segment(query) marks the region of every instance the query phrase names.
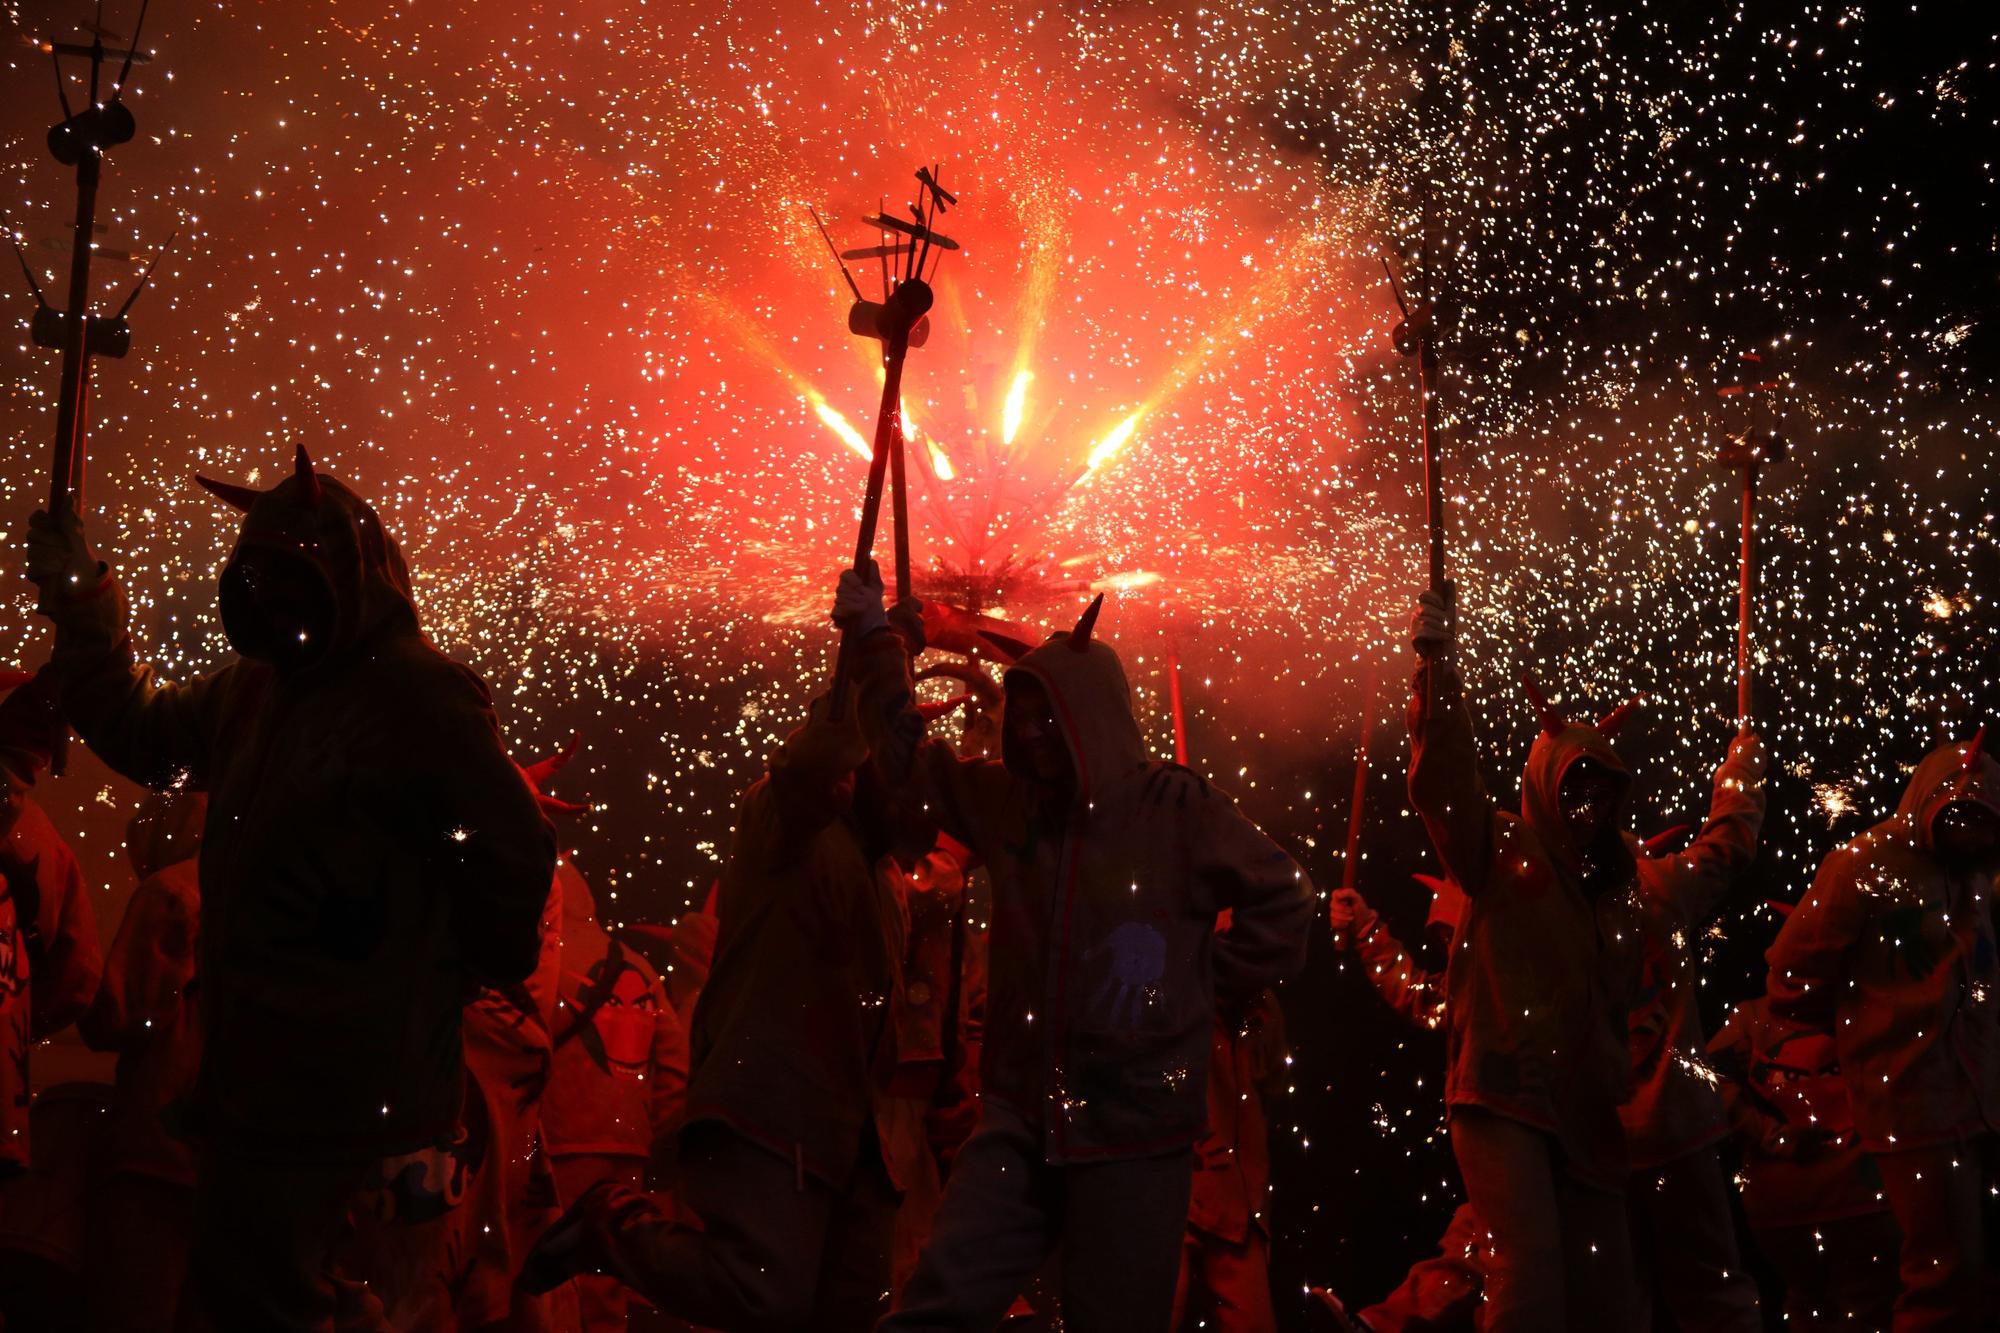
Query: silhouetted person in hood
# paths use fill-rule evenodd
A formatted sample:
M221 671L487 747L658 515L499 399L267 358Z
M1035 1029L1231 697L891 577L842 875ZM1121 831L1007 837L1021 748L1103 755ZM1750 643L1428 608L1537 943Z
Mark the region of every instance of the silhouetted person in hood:
M1629 1230L1622 1190L1627 1161L1618 1108L1631 1089L1626 1014L1638 984L1640 924L1635 857L1624 836L1629 774L1603 731L1566 723L1536 695L1544 722L1523 771L1521 813L1500 812L1480 778L1480 760L1458 673L1447 660L1454 614L1447 598L1427 591L1420 602L1413 637L1420 664L1409 712L1412 748L1409 790L1448 875L1467 895L1447 970L1447 1103L1453 1147L1471 1206L1497 1242L1485 1295L1488 1333L1549 1333L1638 1327Z
M1902 1289L1893 1322L1897 1332L1986 1328L1999 1296L1985 1250L1982 1200L2000 1169L2000 979L1992 901L2000 858L2000 762L1986 752L1982 735L1971 742L1942 745L1918 764L1895 815L1832 852L1767 953L1770 1011L1782 1017L1832 1028L1862 1146L1874 1156L1902 1233Z
M1171 1318L1196 1143L1205 1133L1210 1050L1218 1006L1238 1026L1261 993L1302 965L1313 901L1304 871L1199 774L1148 757L1118 654L1091 635L1101 598L1072 630L1027 653L1006 672L1001 761L959 758L939 741L919 750L917 789L943 829L987 863L993 882L988 1011L981 1057L982 1117L957 1158L929 1243L884 1330L990 1330L1055 1250L1062 1254L1064 1326L1074 1333L1159 1333ZM1228 930L1215 929L1225 908L1234 915Z
M905 866L932 846L935 831L894 798L923 728L912 693L907 657L921 642L921 621L910 607L893 628L882 610L878 577L872 606L844 595L834 610L852 645L854 670L845 709L835 718L831 691L811 701L804 723L780 744L764 776L745 791L715 902L719 928L712 971L690 1018L686 1123L678 1138L678 1201L700 1219L700 1229L680 1223L662 1200L609 1180L586 1193L539 1242L520 1281L530 1290L546 1290L576 1273L599 1271L615 1276L669 1315L736 1333L788 1330L860 1333L872 1324L888 1286L896 1196L884 1159L879 1122L896 1065L894 1013L904 941L900 899Z
M476 985L511 985L535 969L555 844L527 783L503 751L487 694L477 676L441 655L422 635L402 557L372 509L342 483L316 473L301 448L293 474L268 491L204 482L245 517L218 589L222 624L240 659L190 683L164 684L135 659L118 584L89 553L79 519L38 514L29 523L29 572L57 629L54 658L70 723L112 768L155 789L182 782L210 796L200 859L199 1012L205 1040L194 1096L198 1195L191 1265L193 1302L222 1327L329 1328L341 1304L367 1307L370 1298L335 1274L349 1201L373 1163L447 1141L457 1132L464 1080L459 1009Z

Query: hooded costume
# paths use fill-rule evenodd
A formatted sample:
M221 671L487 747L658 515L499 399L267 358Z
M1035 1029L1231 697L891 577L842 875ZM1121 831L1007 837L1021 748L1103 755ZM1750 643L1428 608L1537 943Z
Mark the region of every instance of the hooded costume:
M1282 1087L1288 1059L1282 1012L1274 992L1261 998L1248 1031L1239 1032L1219 1020L1215 1025L1210 1066L1208 1131L1198 1144L1173 1328L1182 1328L1190 1310L1197 1311L1201 1327L1224 1333L1275 1333L1276 1322L1269 1277L1270 1222L1266 1212L1270 1172L1265 1095Z
M556 870L563 909L551 1079L541 1102L541 1149L548 1155L563 1200L577 1200L599 1181L614 1180L636 1190L647 1183L648 1164L678 1122L685 1097L688 1057L686 1029L667 999L660 977L645 959L609 935L598 921L590 886L566 856ZM627 1292L615 1279L585 1275L576 1280L586 1333L626 1327Z
M1833 851L1768 951L1767 989L1773 1014L1833 1030L1861 1145L1875 1156L1903 1235L1896 1329L1972 1329L1995 1298L1996 1277L1985 1264L1981 1202L1985 1180L2000 1171L2000 978L1992 906L1994 865L1948 865L1936 853L1935 824L1946 807L1963 802L2000 816L2000 765L1978 739L1938 747L1917 766L1894 816Z
M446 1142L457 1130L465 1079L460 1006L475 985L512 985L534 970L555 847L530 789L502 749L487 693L476 675L441 655L421 634L402 557L371 508L343 484L316 473L301 448L293 474L268 491L205 483L246 516L218 590L223 627L243 657L192 683L165 684L135 661L120 590L109 574L74 586L42 574L69 720L110 767L153 788L185 783L210 795L200 863L199 1006L204 1045L194 1098L195 1126L204 1143L194 1268L211 1306L234 1317L314 1325L330 1317L336 1296L327 1275L347 1204L370 1162ZM276 614L267 588L275 580L292 600Z
M1856 1137L1846 1084L1834 1054L1835 1037L1829 1029L1800 1027L1771 1015L1767 996L1738 1004L1707 1047L1742 1153L1740 1181L1744 1212L1760 1250L1783 1277L1786 1328L1811 1333L1888 1328L1898 1287L1897 1270L1900 1234L1884 1196L1881 1174Z
M117 1074L89 1216L85 1292L90 1327L170 1330L185 1273L195 1175L193 1150L180 1133L200 1056L201 1038L195 1011L195 951L200 915L197 855L206 802L199 793L168 791L148 793L126 827L126 850L138 880L111 944L97 996L77 1025L88 1046L117 1053Z
M833 718L830 696L819 697L739 803L736 830L716 901L719 930L713 966L690 1021L691 1066L678 1153L678 1203L700 1219L701 1229L678 1224L661 1201L610 1181L584 1195L540 1244L524 1281L542 1290L579 1271L607 1271L670 1314L703 1325L740 1329L865 1330L872 1325L888 1281L895 1200L875 1121L895 1060L892 1014L903 947L898 855L918 855L933 839L928 826L904 820L874 762L886 734L914 708L903 640L884 630L855 645L852 696L843 718Z
M1147 757L1122 664L1111 648L1089 636L1101 598L1075 628L1021 657L1005 674L1008 688L1030 680L1046 693L1069 756L1074 787L1061 792L1024 778L1020 756L961 760L944 744L929 741L918 753L917 774L924 802L946 832L986 862L993 884L988 1013L981 1062L982 1120L958 1158L929 1245L885 1329L959 1328L994 1324L1056 1246L1063 1250L1065 1324L1076 1330L1163 1325L1170 1313L1190 1182L1191 1148L1206 1129L1210 1045L1218 1006L1233 1019L1303 962L1313 894L1303 871L1218 790L1190 770ZM1234 910L1229 930L1214 929L1223 909Z
M1638 1317L1626 1307L1633 1284L1623 1207L1615 1193L1624 1178L1625 1152L1618 1111L1632 1083L1626 1015L1639 980L1639 908L1632 851L1620 837L1606 837L1604 862L1589 873L1562 812L1559 793L1569 768L1586 758L1623 781L1609 828L1623 830L1630 775L1602 729L1568 723L1531 689L1543 723L1524 768L1520 814L1498 811L1480 778L1480 759L1456 670L1430 660L1420 668L1408 715L1413 749L1408 789L1446 871L1467 897L1447 967L1447 1068L1445 1092L1455 1150L1472 1206L1502 1240L1488 1286L1492 1329L1563 1328L1567 1305L1573 1326L1622 1326Z
M0 1180L26 1170L29 1164L30 1050L83 1014L99 982L101 959L96 926L76 857L29 793L64 733L52 710L56 678L46 668L31 678L12 673L0 686L13 690L0 705Z

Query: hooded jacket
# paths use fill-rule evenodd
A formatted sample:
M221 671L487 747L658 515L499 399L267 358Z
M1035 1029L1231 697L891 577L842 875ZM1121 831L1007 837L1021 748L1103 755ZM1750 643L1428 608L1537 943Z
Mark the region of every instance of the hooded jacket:
M996 1098L1042 1130L1046 1160L1055 1164L1147 1155L1190 1145L1204 1133L1211 1034L1218 1006L1240 1014L1268 987L1294 974L1303 963L1314 898L1305 872L1208 781L1182 766L1149 760L1132 708L1130 688L1118 656L1102 642L1059 634L1009 668L1007 682L1031 678L1047 692L1073 764L1076 787L1064 796L1012 774L1003 762L959 758L942 742L925 742L916 769L926 802L942 828L987 864L993 884L988 1003L980 1072L982 1096ZM1233 908L1231 928L1217 932L1217 914Z
M25 1168L29 1162L30 1053L34 1046L75 1020L89 1003L99 979L102 964L95 923L77 860L39 806L26 795L26 783L8 767L0 770L0 935L0 1177Z
M563 907L552 1076L541 1107L542 1145L550 1155L595 1154L645 1159L682 1111L688 1074L688 1040L684 1024L668 1002L660 977L644 958L607 934L597 919L592 890L567 856L557 870Z
M1737 740L1716 773L1708 818L1693 843L1677 855L1649 856L1632 834L1625 835L1636 862L1642 922L1642 980L1629 1017L1634 1090L1621 1112L1631 1164L1637 1170L1651 1169L1728 1137L1728 1116L1702 1058L1706 1042L1700 1021L1694 941L1732 887L1755 860L1765 802L1761 753L1754 744Z
M2000 813L2000 760L1957 743L1938 747L1918 765L1894 816L1833 851L1822 864L1813 885L1769 949L1767 988L1773 1012L1795 1021L1833 1027L1863 1146L1876 1153L1927 1146L2000 1129L2000 960L1996 959L1992 904L1994 868L1950 870L1933 855L1933 823L1947 804L1966 799Z
M1197 1145L1188 1221L1190 1229L1235 1245L1247 1243L1254 1229L1268 1239L1270 1227L1266 1209L1271 1176L1265 1094L1281 1084L1288 1056L1281 1008L1274 993L1267 993L1259 1002L1256 1022L1242 1034L1220 1020L1214 1025L1209 1086L1208 1131Z
M1788 1023L1770 1013L1768 996L1737 1005L1707 1048L1731 1122L1741 1144L1744 1165L1739 1188L1750 1225L1757 1230L1830 1222L1889 1211L1880 1170L1855 1136L1846 1085L1838 1068L1807 1068L1801 1052L1809 1049L1800 1036L1832 1040L1832 1032ZM1800 1152L1798 1144L1808 1135L1826 1140L1814 1151Z
M233 643L254 647L269 627L259 626L236 575L245 552L260 546L301 562L325 587L325 641L307 663L282 673L265 661L245 657L191 683L165 684L136 662L116 581L55 599L56 651L70 721L110 767L149 787L185 781L210 795L201 856L200 1013L205 1042L195 1098L200 1129L231 1145L364 1158L411 1151L452 1134L464 1084L459 1008L475 985L517 983L537 964L537 924L553 871L554 839L525 780L503 751L486 691L475 674L443 657L421 634L402 557L370 508L340 482L315 474L301 453L299 472L265 493L212 486L249 510L222 582L221 611Z
M126 852L140 878L113 938L96 998L77 1026L91 1048L118 1053L116 1080L105 1138L104 1170L145 1175L188 1187L194 1183L192 1149L174 1133L193 1087L202 1046L195 1010L195 952L200 914L197 856L204 801L195 793L149 793L127 825Z
M863 641L855 653L854 700L841 721L831 719L828 695L813 701L804 724L782 743L764 775L740 798L736 828L716 899L718 932L712 968L690 1019L686 1123L718 1122L761 1144L837 1190L845 1190L875 1130L874 1119L895 1065L892 1005L900 988L899 961L902 955L901 881L882 784L861 780L891 715L912 707L904 645L894 632L880 632ZM911 835L917 848L928 845L929 834Z
M1419 670L1409 715L1412 749L1409 790L1447 873L1468 896L1447 967L1447 1106L1477 1106L1552 1134L1572 1175L1599 1186L1616 1186L1625 1174L1625 1152L1618 1108L1631 1091L1626 1014L1639 980L1638 901L1629 848L1615 844L1625 859L1584 882L1581 856L1561 815L1558 793L1568 767L1586 756L1621 776L1628 772L1604 735L1591 726L1567 725L1537 735L1523 773L1521 814L1499 811L1484 787L1473 731L1455 670L1444 663ZM1434 673L1432 708L1424 710L1424 670Z

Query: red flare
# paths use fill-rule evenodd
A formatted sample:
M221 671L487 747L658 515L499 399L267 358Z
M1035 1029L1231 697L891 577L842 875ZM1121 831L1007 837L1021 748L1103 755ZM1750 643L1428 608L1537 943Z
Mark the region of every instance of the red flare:
M194 480L202 487L239 512L248 513L263 493L253 488L210 478L196 473Z
M1522 685L1541 723L1544 732L1552 736L1560 734L1568 725L1566 718L1553 706L1531 677L1524 674L1521 679Z
M301 443L295 450L295 478L301 482L304 503L309 507L316 507L322 498L322 489L311 460L304 447Z
M1595 729L1603 736L1607 738L1615 736L1636 709L1644 702L1645 696L1641 693L1613 710L1596 723Z
M1103 606L1104 594L1099 592L1082 615L1068 637L1067 642L1071 650L1080 653L1087 651L1092 631Z

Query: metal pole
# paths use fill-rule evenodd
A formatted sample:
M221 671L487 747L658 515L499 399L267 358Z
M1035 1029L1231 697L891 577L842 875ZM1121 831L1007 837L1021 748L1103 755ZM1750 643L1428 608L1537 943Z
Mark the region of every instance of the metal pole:
M1739 726L1747 724L1752 712L1753 677L1750 647L1754 570L1754 517L1758 464L1753 460L1745 463L1743 478L1741 548L1739 578L1739 618L1737 652L1737 670L1738 684L1737 707Z
M907 331L893 333L885 346L885 378L871 455L867 489L853 565L857 573L864 570L875 545L885 475L893 452L901 461L896 442L899 436L900 384L907 347ZM843 632L839 648L829 717L838 722L846 716L846 699L851 673L851 636ZM898 486L899 518L901 490ZM904 578L899 570L899 588Z
M74 226L58 416L50 478L50 512L58 515L74 507L81 488L84 466L84 398L88 384L89 281L96 195L101 172L101 153L93 148L85 150L77 160L77 208Z

